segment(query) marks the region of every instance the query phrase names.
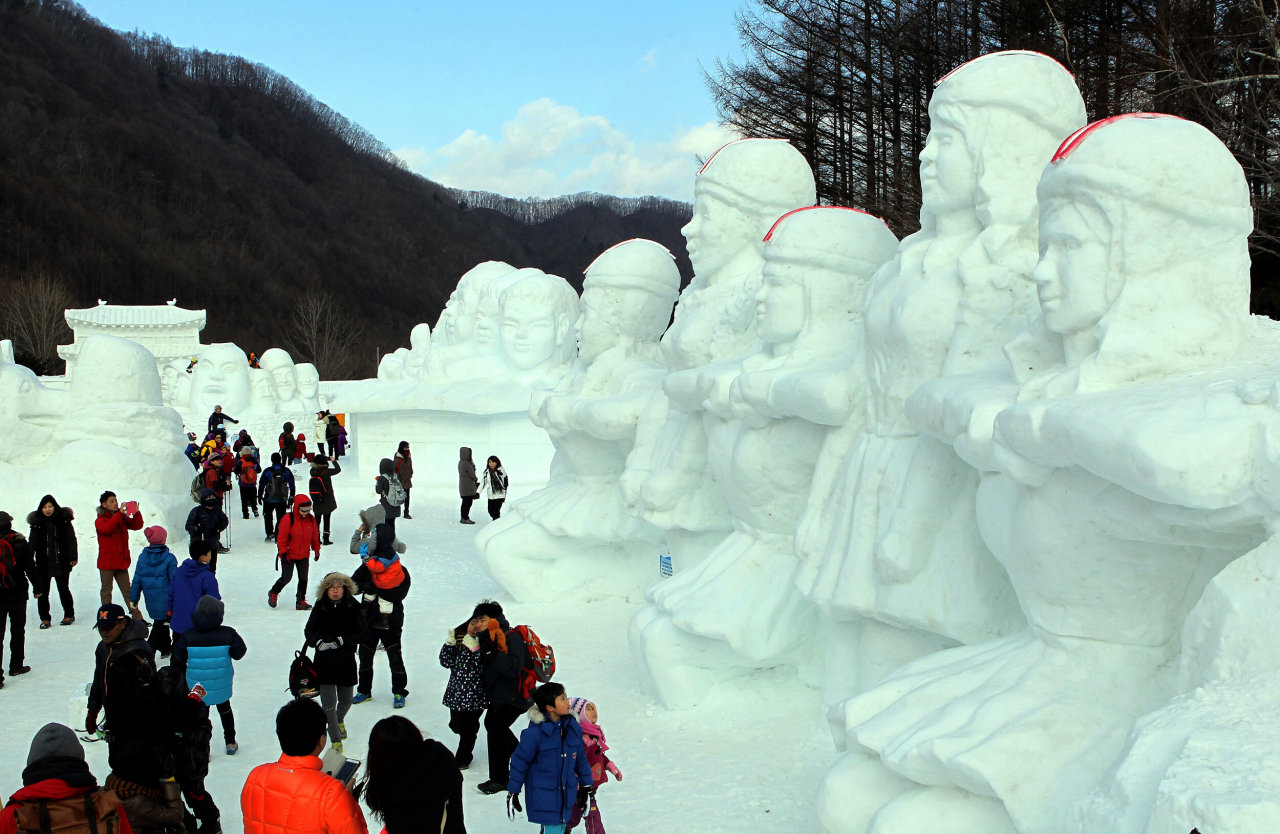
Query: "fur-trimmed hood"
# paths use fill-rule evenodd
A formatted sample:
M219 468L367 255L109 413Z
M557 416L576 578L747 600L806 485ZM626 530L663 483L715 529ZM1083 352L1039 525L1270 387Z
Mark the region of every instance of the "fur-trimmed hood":
M536 726L545 724L549 727L551 725L544 711L535 704L529 707L526 714L532 725ZM574 716L571 714L564 719L571 723L570 729L580 735L581 733L581 726Z
M53 515L48 517L48 521L56 523L62 523L69 522L74 520L74 513L72 509L68 507L57 507ZM34 527L46 522L46 518L38 508L27 515L27 525Z
M316 588L316 599L324 599L328 589L335 584L341 584L346 588L350 597L355 598L357 595L357 586L350 576L339 572L331 572L324 577Z

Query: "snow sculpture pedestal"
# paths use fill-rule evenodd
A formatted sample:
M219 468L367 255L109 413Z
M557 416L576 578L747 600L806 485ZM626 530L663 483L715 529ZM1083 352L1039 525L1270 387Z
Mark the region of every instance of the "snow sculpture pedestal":
M679 292L679 274L670 252L652 241L631 240L609 249L586 269L577 330L578 361L551 393L534 393L528 416L551 436L561 469L548 487L508 505L500 521L479 530L474 543L483 568L518 601L562 601L567 596L617 596L638 599L654 577L662 531L629 515L616 483L632 447L640 411L665 373L658 345Z
M1181 624L1211 578L1232 560L1261 544L1279 506L1256 440L1280 428L1280 419L1242 400L1240 386L1259 371L1249 363L1280 364L1280 338L1248 316L1250 204L1243 173L1227 149L1203 127L1171 117L1128 117L1093 125L1065 141L1039 184L1041 258L1034 271L1042 317L1005 348L1010 364L1003 371L946 377L923 384L906 403L913 424L947 443L984 475L975 501L982 538L1007 571L1030 627L1023 633L918 659L841 707L848 753L827 775L819 802L826 831L892 833L920 830L926 819L947 821L933 831L1062 832L1072 804L1098 785L1120 752L1131 723L1172 696Z
M793 538L827 428L842 424L862 402L860 380L847 372L858 343L861 299L873 272L892 256L898 241L880 219L848 208L809 208L785 214L765 238L763 284L756 294L758 347L747 355L672 376L666 389L674 404L691 412L701 405L708 446L708 465L732 515L734 529L705 558L652 588L647 595L652 604L633 617L628 638L648 689L670 707L695 705L715 682L755 669L786 665L812 667L817 612L792 586L797 565Z

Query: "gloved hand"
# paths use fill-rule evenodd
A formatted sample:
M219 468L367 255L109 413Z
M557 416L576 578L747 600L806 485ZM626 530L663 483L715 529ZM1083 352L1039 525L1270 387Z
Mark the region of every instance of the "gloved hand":
M606 764L606 768L616 779L620 781L623 779L623 775L619 768L611 761Z
M448 646L452 646L456 645L458 641L455 633L453 629L449 629L447 636L445 640L444 645Z
M92 735L96 733L98 728L98 710L94 709L88 710L85 724L85 728L88 735Z
M314 557L314 561L318 562L320 559L320 553L316 552Z
M339 643L335 642L321 642L317 644L317 651L335 650L339 647Z
M579 786L577 793L576 805L584 814L588 809L591 796L594 792L594 788L588 788Z
M523 811L518 794L509 792L507 796L507 811L509 819L514 820L517 812Z

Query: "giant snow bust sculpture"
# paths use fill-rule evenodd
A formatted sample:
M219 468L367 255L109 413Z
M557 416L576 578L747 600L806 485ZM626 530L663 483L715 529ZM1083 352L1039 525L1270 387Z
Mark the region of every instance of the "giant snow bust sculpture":
M802 155L784 140L750 139L730 143L711 156L695 178L695 200L692 220L682 229L696 276L682 294L671 326L662 339L663 358L672 372L685 371L746 354L754 343L755 294L760 285L762 239L779 216L793 209L816 203L814 177ZM732 529L732 517L708 469L707 441L697 401L688 390L679 395L680 405L669 400L680 380L670 380L651 397L639 423L634 448L620 483L631 513L665 530L677 570L701 558Z
M881 220L853 209L811 208L790 212L765 236L763 282L755 297L757 348L743 356L677 374L687 378L667 387L673 404L686 410L703 409L709 467L732 515L734 529L703 559L649 590L652 605L637 614L630 625L630 644L648 688L670 707L695 704L714 682L752 669L783 665L812 666L815 610L793 587L796 566L793 536L828 427L842 425L863 402L862 375L852 372L862 325L861 302L873 272L892 257L898 241Z
M166 366L164 380L168 380L169 370L173 369L173 380L161 382L167 401L178 410L189 430L203 437L207 418L216 406L221 406L224 413L240 421L239 425L227 424L228 435L246 428L258 443L266 442L275 436L283 422L292 421L299 425L309 425L309 417L320 409L318 396L319 376L314 366L308 363L296 365L286 351L276 348L265 351L257 369L250 367L246 353L234 343L216 343L203 347L195 367L188 373L176 363Z
M1169 117L1138 115L1096 123L1065 141L1039 182L1041 258L1034 271L1041 315L1026 333L1008 344L1006 368L927 381L906 403L913 424L946 443L984 474L975 502L983 539L1007 572L1030 627L1022 633L921 658L843 706L839 727L850 752L829 773L823 787L822 818L828 832L909 832L926 825L936 831L1063 832L1071 805L1099 783L1120 752L1132 722L1173 696L1182 623L1214 573L1266 539L1280 508L1273 484L1274 461L1257 439L1280 431L1280 415L1264 403L1280 376L1280 344L1274 324L1250 319L1247 240L1253 220L1245 177L1227 148L1199 125Z
M666 372L658 345L679 292L680 277L671 254L661 245L647 240L630 240L609 249L587 268L576 327L578 360L551 393L534 392L529 412L533 422L550 433L561 467L550 485L510 505L500 521L480 529L475 543L482 565L517 600L563 600L566 594L590 588L593 594L631 595L638 599L651 573L662 531L629 515L616 485L634 441L639 413ZM502 317L502 337L520 363L530 364L551 351L552 321L525 315L520 319ZM518 282L504 292L508 303L521 286Z

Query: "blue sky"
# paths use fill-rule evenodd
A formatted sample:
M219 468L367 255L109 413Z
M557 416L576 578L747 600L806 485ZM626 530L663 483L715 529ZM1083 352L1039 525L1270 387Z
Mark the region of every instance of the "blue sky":
M740 55L732 17L742 0L620 2L493 2L451 3L375 0L360 3L286 0L80 0L87 10L112 28L162 34L176 44L241 55L287 75L314 96L371 131L420 173L455 187L493 190L513 196L545 196L591 189L628 196L653 193L689 200L697 155L707 155L731 136L716 124L716 113L699 72L699 62L710 69L716 58Z

